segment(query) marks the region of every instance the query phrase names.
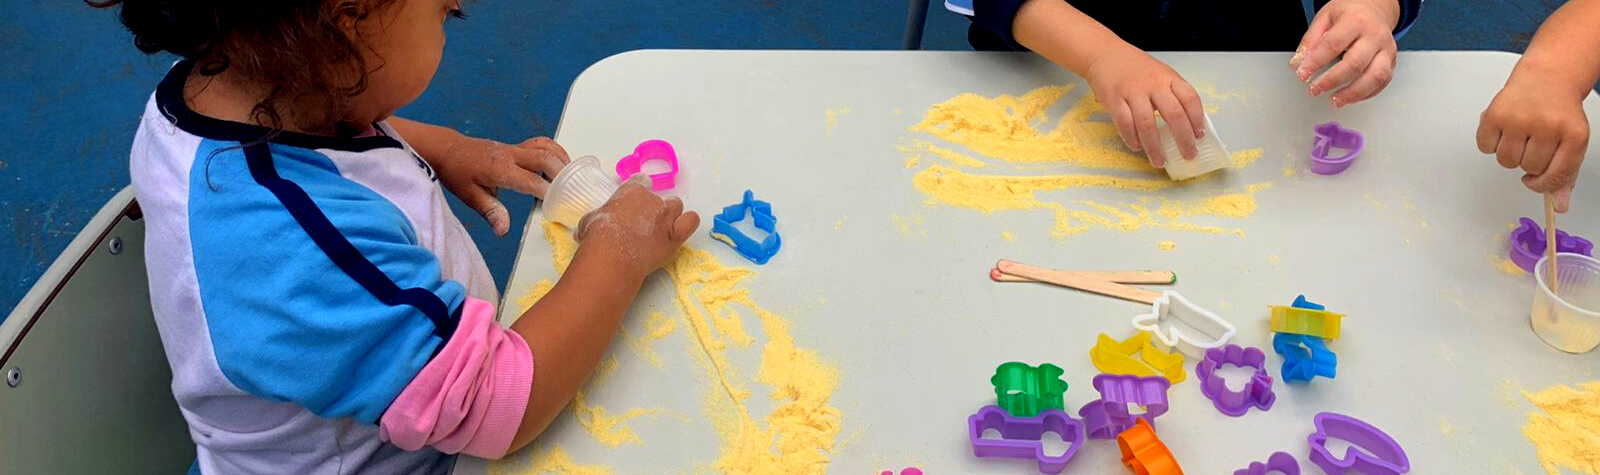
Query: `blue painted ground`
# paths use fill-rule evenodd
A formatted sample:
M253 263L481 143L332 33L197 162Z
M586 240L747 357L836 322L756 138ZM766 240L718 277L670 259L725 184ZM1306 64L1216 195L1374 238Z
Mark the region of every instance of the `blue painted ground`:
M905 1L837 2L703 0L692 5L607 0L485 1L468 2L469 21L452 22L444 64L428 93L401 112L404 116L451 126L470 134L508 141L553 133L570 83L586 66L615 53L642 48L787 49L898 49L905 15ZM0 316L2 319L99 207L128 182L127 151L145 100L173 58L139 54L111 11L91 9L74 0L11 0L10 14L0 16L0 130L9 131L0 165ZM1400 45L1402 49L1482 49L1522 51L1537 25L1561 2L1554 0L1434 0L1427 3L1421 20ZM513 215L513 234L497 239L471 210L455 203L502 287L507 279L531 198L513 195L505 197ZM930 49L966 50L966 20L935 7L931 13L924 44Z

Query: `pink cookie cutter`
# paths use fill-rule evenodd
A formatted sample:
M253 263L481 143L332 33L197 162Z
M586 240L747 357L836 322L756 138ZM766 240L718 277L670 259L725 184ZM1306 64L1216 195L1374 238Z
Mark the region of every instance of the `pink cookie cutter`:
M669 169L664 172L650 175L653 191L664 191L674 187L679 168L677 156L671 144L663 140L654 139L641 142L634 150L633 154L623 157L616 165L615 169L619 178L624 181L642 171L644 163L654 160L666 163Z

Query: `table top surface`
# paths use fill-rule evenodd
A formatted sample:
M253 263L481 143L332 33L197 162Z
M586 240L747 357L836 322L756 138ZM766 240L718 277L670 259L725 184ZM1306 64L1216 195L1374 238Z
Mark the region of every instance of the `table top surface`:
M1597 380L1595 355L1565 355L1543 344L1528 328L1533 277L1506 269L1508 226L1521 216L1541 217L1542 201L1473 145L1478 116L1514 66L1516 55L1485 52L1402 52L1393 84L1376 100L1336 110L1292 79L1285 53L1157 53L1200 90L1219 135L1236 155L1235 167L1208 179L1163 188L1164 176L1116 160L1018 163L1003 158L1034 156L1006 144L1048 137L1065 113L1078 122L1105 122L1103 114L1088 114L1084 81L1030 54L953 52L638 51L611 57L585 70L572 87L556 138L574 155L593 154L612 164L645 138L665 138L676 147L682 167L674 193L706 219L688 246L708 252L722 266L755 270L731 281L748 293L723 311L685 313L675 295L706 308L705 293L679 293L665 272L650 278L611 349L614 361L585 391L578 417L566 412L532 447L495 464L464 458L457 473L527 473L536 467L638 473L737 471L767 463L838 473L863 473L917 466L930 473L1033 473L1031 461L974 458L965 431L965 418L996 399L988 379L1002 362L1053 363L1066 369L1068 412L1097 398L1088 351L1102 332L1120 340L1135 334L1129 319L1149 307L1045 285L990 282L988 271L999 258L1070 269L1169 269L1180 275L1175 290L1237 325L1236 343L1265 349L1275 378L1282 359L1272 354L1267 305L1286 305L1300 293L1346 315L1342 337L1330 344L1339 358L1337 379L1276 385L1276 406L1238 418L1223 416L1203 397L1193 374L1168 392L1172 409L1156 425L1187 473L1227 473L1283 450L1306 462L1313 415L1324 410L1354 415L1384 429L1407 449L1415 473L1540 473L1538 453L1520 431L1534 409L1521 392ZM773 204L784 246L771 263L757 267L708 236L710 217L748 189ZM1005 108L1001 95L1070 85L1057 101L1048 89L1009 105L1048 106L1023 132L975 129L942 137L915 125ZM1307 172L1312 125L1332 120L1365 133L1366 151L1350 170L1334 177ZM501 320L514 320L538 281L557 277L540 219L532 219L509 286ZM1562 229L1600 237L1600 188L1580 187ZM1095 440L1080 450L1068 473L1122 473L1116 443ZM1072 158L1127 155L1100 124L1078 128ZM940 120L934 107L965 93L964 106ZM1579 183L1600 183L1600 167L1590 166ZM1592 94L1584 106L1590 117L1600 117L1600 102Z

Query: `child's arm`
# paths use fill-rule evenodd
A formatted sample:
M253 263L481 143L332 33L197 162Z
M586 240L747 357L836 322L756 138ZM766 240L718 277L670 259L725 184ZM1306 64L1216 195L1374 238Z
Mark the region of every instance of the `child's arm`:
M1587 148L1590 126L1581 104L1600 78L1600 17L1600 0L1571 0L1551 15L1539 29L1523 57L1519 60L1506 84L1482 115L1476 139L1481 152L1496 154L1499 164L1508 169L1523 169L1523 183L1534 192L1555 194L1557 211L1565 213L1569 206L1571 193Z
M1203 107L1195 90L1173 69L1119 38L1110 30L1065 2L1058 0L1025 0L1016 11L1011 30L1016 42L1036 52L1087 80L1099 102L1111 116L1126 144L1133 150L1144 150L1153 166L1162 167L1168 159L1178 158L1164 156L1157 133L1155 114L1158 110L1170 126L1183 157L1192 159L1197 153L1194 141L1204 135Z
M1337 89L1330 100L1335 107L1342 107L1375 96L1391 81L1394 69L1397 47L1394 34L1403 17L1414 19L1421 2L1401 4L1405 0L1331 0L1319 10L1290 61L1290 66L1302 82L1308 82L1308 92L1312 97ZM1329 65L1328 70L1313 80L1313 76Z
M466 136L450 128L395 117L386 121L434 168L442 185L483 216L497 235L502 236L508 232L510 224L508 211L497 198L498 189L505 188L543 198L551 179L570 161L567 152L552 140L542 137L532 138L515 145Z
M569 267L549 293L525 312L510 329L526 339L539 366L521 424L507 453L519 450L545 429L574 396L593 371L648 274L661 267L699 226L698 214L683 211L683 203L676 198L663 199L650 192L644 175L638 175L623 186L606 204L583 219L574 235L581 244Z

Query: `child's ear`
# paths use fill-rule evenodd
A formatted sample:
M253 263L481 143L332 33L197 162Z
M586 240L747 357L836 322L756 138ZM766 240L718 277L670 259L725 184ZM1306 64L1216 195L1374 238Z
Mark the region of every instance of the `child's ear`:
M367 18L373 11L373 4L386 3L390 2L376 1L336 0L329 5L336 25L346 34L353 38L357 36L357 24L362 20Z

